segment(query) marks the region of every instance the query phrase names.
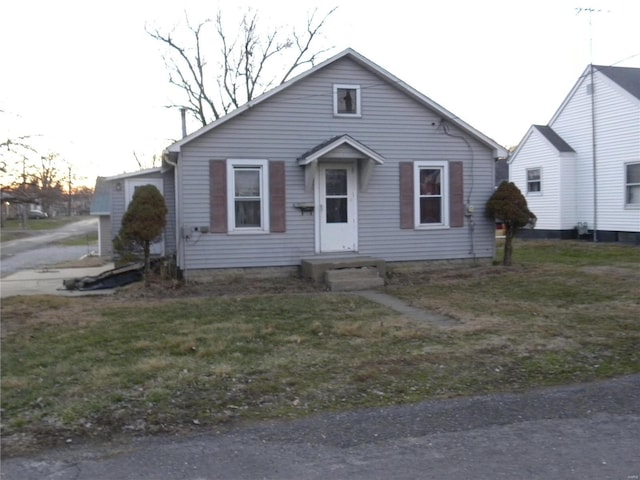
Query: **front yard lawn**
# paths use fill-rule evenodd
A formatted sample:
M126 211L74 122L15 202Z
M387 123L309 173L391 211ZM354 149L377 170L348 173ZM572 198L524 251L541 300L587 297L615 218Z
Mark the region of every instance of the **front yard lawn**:
M640 247L574 242L517 241L513 266L439 266L420 272L391 274L386 291L417 306L457 318L457 326L443 328L415 321L354 294L331 294L300 285L294 291L274 280L253 293L217 294L213 283L207 296L191 296L188 285L178 295L126 289L114 297L13 297L2 301L2 435L6 453L27 447L35 448L76 436L108 437L113 434L171 432L220 426L242 420L301 417L309 413L417 402L425 399L521 390L540 386L585 381L640 372Z

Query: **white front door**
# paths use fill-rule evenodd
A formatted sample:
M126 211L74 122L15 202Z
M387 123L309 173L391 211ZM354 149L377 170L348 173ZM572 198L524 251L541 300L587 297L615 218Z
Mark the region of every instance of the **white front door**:
M162 195L163 193L163 184L162 179L154 178L148 179L127 179L125 183L126 209L132 200L135 190L139 187L150 184L155 186ZM150 254L153 256L164 256L164 233L158 240L150 244Z
M318 170L318 182L317 195L319 252L327 252L357 251L357 194L355 168L355 164L321 164Z

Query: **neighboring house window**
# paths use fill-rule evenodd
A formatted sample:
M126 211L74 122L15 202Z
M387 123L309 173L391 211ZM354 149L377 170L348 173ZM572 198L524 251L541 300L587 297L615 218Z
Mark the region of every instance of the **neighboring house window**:
M269 232L269 201L268 161L264 160L229 160L227 164L227 176L228 186L227 191L229 195L228 208L229 232Z
M416 162L414 165L414 193L415 203L414 207L415 223L416 227L448 226L449 222L448 213L447 189L449 182L448 162Z
M640 207L640 163L634 163L625 165L626 171L626 194L625 205L631 205Z
M356 85L343 85L337 84L333 86L334 92L334 114L338 116L346 116L357 117L361 116L361 107L360 86Z
M541 168L535 168L533 169L527 169L527 193L541 193Z

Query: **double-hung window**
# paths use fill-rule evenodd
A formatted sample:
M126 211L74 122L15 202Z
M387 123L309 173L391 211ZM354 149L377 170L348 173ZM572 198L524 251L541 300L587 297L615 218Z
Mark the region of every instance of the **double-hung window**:
M228 209L229 232L244 233L260 233L269 231L269 203L268 160L228 160L227 165L227 176L228 186L227 191L229 196Z
M625 205L629 207L640 208L640 162L636 163L630 163L625 165L625 183L626 187L625 198Z
M360 85L354 85L336 84L333 86L334 106L334 115L344 117L361 117L361 104Z
M416 227L441 227L449 225L449 202L447 201L449 180L448 162L414 162L414 183L415 201L414 210Z
M526 173L527 177L527 193L541 193L541 168L533 168L531 169L527 169Z

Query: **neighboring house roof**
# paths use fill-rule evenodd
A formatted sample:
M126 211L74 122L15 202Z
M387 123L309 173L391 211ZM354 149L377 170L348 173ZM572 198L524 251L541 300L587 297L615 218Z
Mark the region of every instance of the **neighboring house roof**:
M533 125L532 127L540 132L559 152L575 152L575 150L558 135L550 126L546 125Z
M107 177L103 177L103 181L112 181L125 179L148 175L152 174L161 173L166 170L162 167L157 167L131 172L123 173L118 175Z
M575 153L575 150L565 141L548 125L532 125L519 143L515 150L511 154L508 160L508 164L512 164L519 154L519 153L535 130L536 131L541 134L558 153Z
M8 193L3 191L0 192L0 197L2 201L10 201L14 199L15 197L12 193Z
M594 69L598 70L638 99L640 99L640 68L625 67L603 66L594 65Z
M350 58L366 69L381 77L411 97L437 113L443 118L467 133L493 150L495 158L506 158L508 154L507 150L488 137L472 127L434 101L427 97L351 48L347 48L341 52L273 89L248 102L227 115L218 119L167 147L165 153L178 153L182 145L184 145L237 116L294 84L325 67L343 58Z
M555 112L548 125L532 125L509 158L509 164L513 161L526 141L530 136L534 129L538 131L561 153L570 153L576 151L562 139L549 125L553 125L557 118L564 110L578 88L589 74L592 66L588 65L558 109ZM594 65L593 68L640 101L640 68L607 66Z
M97 177L90 209L90 215L111 215L111 194L110 189L106 181L105 177Z

